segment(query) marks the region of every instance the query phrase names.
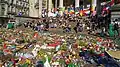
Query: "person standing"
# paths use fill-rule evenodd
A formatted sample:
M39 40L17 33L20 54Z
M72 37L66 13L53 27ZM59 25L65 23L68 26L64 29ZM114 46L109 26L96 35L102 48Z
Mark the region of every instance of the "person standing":
M45 31L48 31L49 29L49 21L47 20L45 24Z
M3 65L3 63L1 59L0 61L0 67L4 66Z
M119 36L119 26L117 20L118 19L115 19L114 30L116 33L114 34Z

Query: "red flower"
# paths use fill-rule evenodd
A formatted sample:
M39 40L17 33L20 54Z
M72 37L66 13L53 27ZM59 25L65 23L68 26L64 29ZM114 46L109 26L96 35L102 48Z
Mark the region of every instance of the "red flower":
M8 48L7 47L6 43L4 43L3 48L4 49Z

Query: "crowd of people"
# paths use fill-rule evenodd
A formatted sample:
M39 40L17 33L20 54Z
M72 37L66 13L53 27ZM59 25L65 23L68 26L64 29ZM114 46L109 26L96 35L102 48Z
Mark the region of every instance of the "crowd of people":
M72 21L71 18L71 17L66 18L62 17L57 18L53 17L48 18L46 19L47 18L40 20L42 21L36 21L38 22L32 21L26 21L28 22L24 23L24 27L28 27L34 29L32 30L42 31L46 31L52 28L61 29L63 29L61 30L65 33L66 32L71 32L73 29L77 34L77 32L81 32L86 29L83 28L87 27L86 28L90 25L86 22L89 22L89 19L86 18L87 20L84 19L84 21L82 18L72 17Z
M77 16L73 17L69 16L71 17L67 16L62 16L64 17L55 17L45 18L41 20L36 22L37 21L28 21L25 23L24 24L25 27L30 27L34 29L34 30L43 31L43 30L47 31L52 28L60 29L62 28L64 33L67 32L74 32L71 30L75 30L73 31L77 33L80 32L87 32L89 34L95 34L103 36L119 36L119 24L117 20L113 21L113 23L108 22L110 23L108 23L106 20L105 21L103 17L97 18L96 16L87 18L85 18L87 17L83 18Z

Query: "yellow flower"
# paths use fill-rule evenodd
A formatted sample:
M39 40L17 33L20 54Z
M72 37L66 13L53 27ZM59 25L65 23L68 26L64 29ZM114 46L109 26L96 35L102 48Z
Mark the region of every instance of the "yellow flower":
M26 59L26 63L30 64L32 62L28 59Z

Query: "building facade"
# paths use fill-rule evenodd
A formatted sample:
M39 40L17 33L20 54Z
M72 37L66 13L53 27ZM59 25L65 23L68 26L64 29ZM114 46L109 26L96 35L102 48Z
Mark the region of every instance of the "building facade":
M0 19L1 22L3 22L7 19L5 18L13 18L17 16L29 16L29 0L0 0L0 17L3 19ZM5 19L5 20L4 21L4 19Z
M23 16L29 16L29 0L1 0L0 3L0 10L1 8L0 16L9 17L20 15Z
M25 17L30 18L35 18L33 17L38 18L40 18L41 17L42 7L43 0L0 0L0 22L6 22L10 19L8 18L14 18L19 20L19 18L27 18Z

